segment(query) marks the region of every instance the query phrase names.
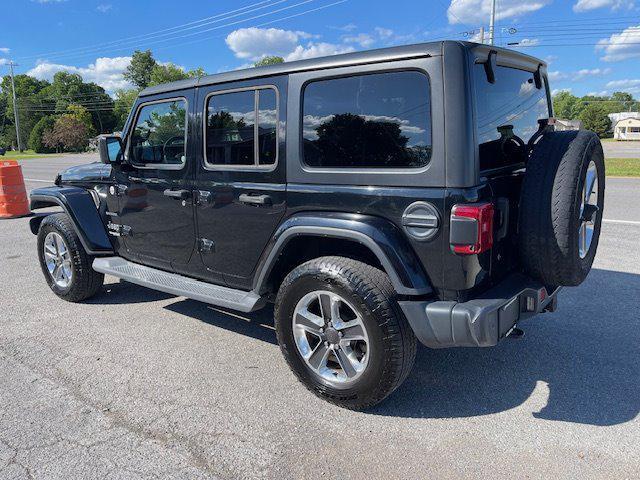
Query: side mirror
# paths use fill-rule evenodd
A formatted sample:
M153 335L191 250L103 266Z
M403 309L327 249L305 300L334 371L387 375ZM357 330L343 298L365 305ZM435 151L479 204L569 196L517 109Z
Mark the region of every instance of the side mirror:
M98 138L98 146L101 162L107 164L116 164L122 162L123 152L123 146L121 138L115 135L103 135Z

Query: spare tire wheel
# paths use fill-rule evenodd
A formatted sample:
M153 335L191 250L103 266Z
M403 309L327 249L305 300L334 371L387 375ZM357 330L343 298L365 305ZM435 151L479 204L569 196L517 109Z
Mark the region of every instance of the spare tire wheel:
M605 175L603 149L598 136L590 131L547 132L535 146L528 161L521 193L519 219L519 246L522 263L527 272L547 285L560 286L576 286L583 282L591 268L598 245L604 204Z

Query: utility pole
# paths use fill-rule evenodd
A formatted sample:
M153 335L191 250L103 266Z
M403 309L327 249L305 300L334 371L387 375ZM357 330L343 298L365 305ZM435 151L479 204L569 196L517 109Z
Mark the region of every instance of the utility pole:
M490 45L494 45L495 35L495 22L496 4L496 0L492 0L491 11L490 21L489 32L489 41Z
M20 136L19 120L16 94L14 76L14 66L18 65L10 61L8 64L10 68L10 72L12 88L12 92L14 115L14 120L16 131L17 143L18 151L22 151Z

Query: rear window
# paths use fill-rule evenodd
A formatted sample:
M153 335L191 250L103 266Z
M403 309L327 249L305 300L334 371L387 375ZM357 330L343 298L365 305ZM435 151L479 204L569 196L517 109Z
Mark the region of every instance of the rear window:
M304 89L303 110L303 152L306 165L317 168L366 168L370 169L401 168L417 168L427 165L431 156L431 127L429 81L426 75L413 71L402 71L345 77L312 82Z
M473 67L477 109L476 114L480 169L485 171L521 163L526 159L526 144L538 129L538 119L549 118L549 108L545 83L540 89L536 88L533 72L498 66L495 73L495 83L491 84L487 80L483 64L478 64Z

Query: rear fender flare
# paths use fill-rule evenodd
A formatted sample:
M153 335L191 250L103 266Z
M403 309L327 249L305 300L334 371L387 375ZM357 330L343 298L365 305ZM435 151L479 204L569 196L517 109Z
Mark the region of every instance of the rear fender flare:
M260 293L266 289L269 275L290 239L301 236L327 237L340 238L360 243L369 249L378 259L388 275L397 293L403 295L425 295L433 292L431 284L411 246L398 228L389 221L378 217L357 214L337 213L298 214L284 221L276 231L259 264L254 281L254 291Z
M92 196L87 190L79 187L53 186L32 190L30 196L30 209L35 210L55 206L61 207L70 218L85 250L92 255L108 255L113 254L114 250ZM46 215L40 215L31 219L30 226L33 233L37 234L40 225Z

